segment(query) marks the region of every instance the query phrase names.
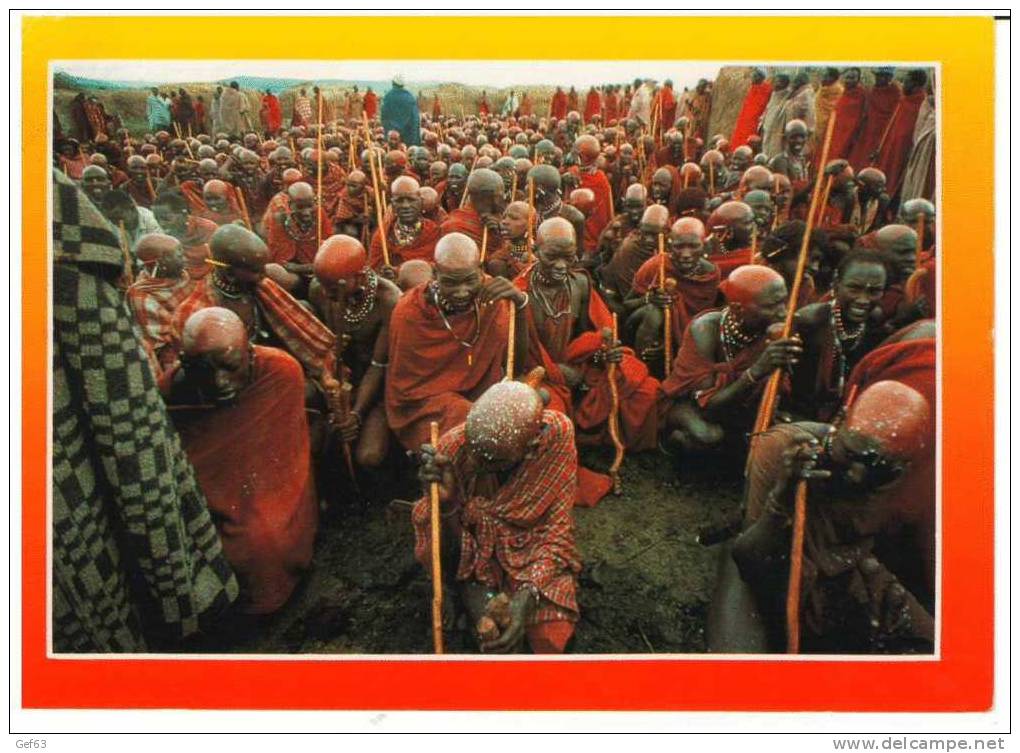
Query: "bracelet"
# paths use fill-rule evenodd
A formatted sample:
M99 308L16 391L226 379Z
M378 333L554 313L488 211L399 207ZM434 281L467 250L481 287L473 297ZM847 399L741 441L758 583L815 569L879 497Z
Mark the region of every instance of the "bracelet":
M537 586L530 582L526 582L521 585L521 590L526 590L533 598L536 606L541 603L542 595Z
M759 379L754 377L751 373L751 369L749 368L744 371L742 377L743 375L751 386L757 383Z
M525 299L523 303L518 306L514 305L517 311L522 311L528 306L530 301L530 297L527 292L524 292Z
M388 362L378 362L373 359L370 362L370 366L382 369L388 369Z

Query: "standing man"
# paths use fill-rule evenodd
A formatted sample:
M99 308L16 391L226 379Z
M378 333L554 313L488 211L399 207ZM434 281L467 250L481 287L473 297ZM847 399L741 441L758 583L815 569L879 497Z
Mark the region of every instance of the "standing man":
M414 96L404 88L404 80L402 76L398 75L392 79L392 88L383 98L381 114L382 125L385 132L396 131L400 134L402 142L408 146L416 146L421 144L421 123L419 109Z
M220 115L223 131L230 136L239 136L243 134L245 127L245 120L249 110L247 99L240 90L238 82L232 81L228 87L222 92L220 103Z
M154 133L171 128L171 116L170 111L165 102L159 95L159 91L157 87L153 87L150 91L150 93L146 100L146 109L148 128L150 132Z
M735 149L745 145L749 137L757 133L760 120L772 93L772 84L766 80L766 71L761 68L755 68L752 73L750 86L744 99L733 130L731 134L730 143Z

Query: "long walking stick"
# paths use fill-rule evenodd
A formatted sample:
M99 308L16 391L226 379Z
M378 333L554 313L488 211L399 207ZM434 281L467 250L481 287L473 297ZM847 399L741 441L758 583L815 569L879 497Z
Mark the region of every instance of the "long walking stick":
M249 213L244 196L244 192L243 187L240 186L236 188L239 203L242 211L244 222L249 230L253 230L253 229Z
M532 259L532 249L534 241L534 229L536 208L535 207L535 185L533 177L528 177L528 192L529 214L527 230L527 257L529 264Z
M620 401L618 387L616 380L617 364L610 361L607 368L607 377L609 381L612 405L608 421L609 432L615 451L614 460L609 470L609 474L612 480L614 496L622 494L622 486L619 471L623 461L625 452L625 447L620 437L619 415ZM603 340L607 347L616 347L618 332L618 321L615 311L612 315L612 329L603 328L602 332Z
M432 622L434 649L435 654L444 654L442 615L443 589L441 555L441 543L440 528L441 524L439 498L439 482L433 481L430 485L430 506L432 570L433 595L432 602ZM430 441L434 449L439 445L439 424L433 420L430 424Z
M669 374L672 357L672 301L664 310L664 329L663 333L664 359L664 378ZM660 291L666 295L666 270L665 233L659 233L659 270L658 279Z
M322 139L323 117L323 99L321 89L318 96L318 117L317 140L317 209L316 220L317 240L317 249L322 243L322 208L323 204L322 199L322 166L323 162L322 147L323 143Z
M924 248L924 233L926 225L926 217L922 211L918 217L915 228L917 236L917 240L915 252L915 268L920 268L922 255Z
M369 150L369 162L373 186L378 230L380 235L384 262L384 266L390 266L386 231L383 220L384 215L381 203L381 192L379 175L374 158L374 148L371 142L371 134L369 127L367 113L363 109L362 114L363 123L366 136L366 146Z
M512 380L514 376L515 362L516 332L516 307L512 300L508 302L509 319L508 326L508 344L506 364L506 379Z
M825 213L827 209L834 176L830 174L826 178L825 186L818 208L818 215L815 221L815 225L820 227L824 219Z
M481 247L480 254L480 263L484 264L486 257L488 241L488 225L483 225L483 230Z
M758 230L757 223L755 223L752 228L751 243L749 251L749 255L748 264L755 264L758 250Z
M875 163L883 148L887 137L893 124L896 119L902 103L902 99L896 106L884 130L878 145L869 158L869 166L873 166Z
M459 207L464 208L466 204L469 194L467 188L467 182L466 180L464 190L462 194ZM475 158L472 162L472 165L469 171L468 180L470 179L470 175L474 172L479 157L477 154Z
M790 574L786 604L787 638L787 653L797 653L800 644L799 635L800 581L803 562L803 532L806 515L807 493L806 479L798 482L795 498L794 521L794 534L791 541ZM795 311L795 302L798 298L806 265L811 235L822 185L822 172L818 173L815 181L791 293L781 337L787 339L792 331ZM756 444L757 436L771 425L778 396L779 383L782 377L781 369L776 369L771 375L763 393L750 444L747 466L749 470ZM820 164L826 164L836 117L834 112L829 120L822 151ZM799 534L797 528L797 519L801 520Z
M125 289L133 284L134 280L134 276L133 265L131 257L129 239L123 219L119 223L119 238L122 251L124 258L124 264L121 279L121 286Z

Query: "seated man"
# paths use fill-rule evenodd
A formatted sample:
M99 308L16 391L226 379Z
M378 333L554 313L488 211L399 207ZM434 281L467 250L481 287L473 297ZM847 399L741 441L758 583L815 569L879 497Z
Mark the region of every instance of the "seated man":
M657 434L656 406L658 381L649 375L647 367L627 348L621 348L617 342L606 344L604 330L612 328L612 316L586 273L577 269L577 241L573 226L561 217L542 222L537 235L537 263L515 281L518 288L527 292L532 303L527 310L529 337L528 370L541 365L546 371L545 385L551 396L550 407L572 417L579 430L578 440L585 444L610 444L608 425L612 402L606 368L608 363L618 363L621 438L630 449L637 451L654 448Z
M514 301L515 309L515 364L523 367L528 349L528 331L525 311L530 298L503 277L488 278L481 270L478 247L470 238L457 232L444 236L436 246L435 267L436 279L427 285L411 289L397 304L390 321L389 368L384 391L389 425L405 448L415 450L428 439L429 421L438 421L444 432L463 421L473 401L486 389L506 376L505 372L510 314L504 301Z
M884 292L887 273L883 258L874 251L856 250L844 257L838 266L832 298L805 306L796 312L795 327L804 344L804 354L791 376L791 409L799 415L813 420L831 421L843 401L847 377L860 359L880 342L883 336L874 324L873 315Z
M318 246L320 237L324 239L333 235L332 226L324 210L316 205L316 191L307 183L299 181L288 188L289 205L286 209L267 216L265 226L266 242L269 248L270 262L283 265L286 270L303 278L306 285L312 274L312 265Z
M183 444L215 519L227 559L234 568L242 588L242 602L247 613L264 614L276 611L288 600L302 573L311 563L318 511L310 464L308 429L304 407L304 383L300 365L293 357L277 349L250 345L245 327L236 313L212 306L193 313L184 324L180 364L171 371L168 403Z
M376 221L373 193L367 189L367 176L362 171L355 169L346 175L345 184L339 195L337 212L333 219L334 231L359 239L364 245L370 236L370 229Z
M483 241L483 227L487 227L487 256L496 251L500 242L499 229L499 222L504 209L503 200L503 183L498 173L486 168L480 168L472 172L467 180L468 201L465 206L452 209L441 227L442 235L456 232L466 235L480 248Z
M119 189L114 189L106 192L103 196L101 202L96 205L116 229L123 225L129 247L133 248L143 236L153 233L161 233L165 232L156 219L152 211L142 206L137 206L127 193Z
M528 173L528 180L534 182L534 202L536 214L536 225L552 217L561 217L569 221L574 226L579 238L584 233L587 220L585 215L578 209L563 201L563 182L559 171L549 163L534 166ZM592 238L591 249L593 251L598 238ZM582 247L580 256L589 249Z
M432 221L422 217L422 202L419 192L420 187L416 179L404 175L392 182L391 193L392 217L383 220L390 266L386 265L382 250L382 239L378 228L373 234L369 251L369 266L389 280L395 280L401 265L406 261L418 259L432 262L436 244L440 236L439 227Z
M782 277L771 269L758 265L748 265L737 269L720 287L728 303L723 309L706 311L694 318L686 329L669 377L662 383L661 390L664 400L665 422L669 440L688 450L698 450L720 446L728 435L741 436L753 427L759 397L768 377L776 368L793 368L802 351L800 341L795 337L769 341L767 331L771 325L782 322L785 317L788 293Z
M514 279L529 265L534 261L528 241L531 209L525 201L515 201L507 206L500 221L500 233L503 243L492 253L487 255L484 268L492 275Z
M194 280L184 273L185 262L181 243L174 237L158 233L144 235L135 246L135 254L142 265L142 270L126 293L127 302L139 325L145 345L155 358L154 371L157 378L176 356L172 348L167 348L173 340L172 318L176 308L190 293L194 286Z
M390 316L402 292L395 284L375 273L369 266L365 248L355 239L342 234L325 240L314 260L314 276L309 289L309 300L316 314L336 336L346 342L341 357L350 382L355 385L350 400L350 409L337 425L341 440L352 445L356 462L360 467L378 467L386 457L390 445L383 395L388 358Z
M286 350L300 362L310 383L328 395L340 388L335 378L335 337L329 329L293 297L265 274L269 253L265 243L255 234L240 225L225 225L217 230L210 241L212 255L209 263L214 272L196 282L194 289L177 307L172 324L174 339L170 346L179 353L184 325L194 312L211 307L227 308L239 316L253 344L267 344Z
M415 556L428 570L432 562L429 487L432 482L439 482L444 560L449 556L450 565L443 570L457 580L473 627L486 612L490 595L509 595L509 621L498 636L479 637L482 651L497 653L515 652L526 636L533 653L563 653L580 615L576 595L581 562L574 538L574 524L571 510L576 490L577 458L571 421L559 412L543 409L542 399L533 388L518 382L501 382L483 392L463 422L444 433L437 447L423 445L420 476L425 496L414 506Z
M718 269L705 258L705 228L701 221L693 218L682 218L673 224L665 245L667 252L664 261L657 255L645 262L635 275L631 292L624 304L629 314L626 327L635 332L634 340L635 348L645 362L658 362L664 365L662 373L668 373L674 354L670 352L663 363L664 331L664 310L669 308L673 348L678 345L689 322L699 313L714 306L717 300L720 277ZM660 267L664 267L665 291L660 285Z
M935 440L928 432L931 410L925 398L913 388L895 381L879 381L861 392L838 427L812 421L777 425L760 436L749 464L744 530L733 543L731 558L725 556L709 628L710 651L749 653L781 651L785 648L785 605L788 587L793 502L799 479L809 480L800 610L801 650L806 653L931 653L934 645L934 619L875 552L875 538L887 530L893 513L884 494L900 483L914 459Z
M714 210L707 221L707 228L713 240L713 246L708 255L707 259L718 267L722 279L726 279L731 272L739 266L751 263L751 239L756 220L754 211L746 203L738 201L727 201Z
M644 186L639 183L631 184L626 190L622 202L623 211L616 215L604 229L600 235L596 250L600 262L596 271L610 261L619 249L625 238L633 231L637 229L647 204L647 191Z
M610 309L624 316L627 312L624 302L630 293L635 275L642 265L657 253L659 235L667 231L669 214L665 206L654 204L645 209L638 228L630 233L623 242L618 251L608 263L601 268L600 273L601 282L600 291Z
M196 216L213 222L218 226L232 223L245 219L238 204L233 188L223 181L216 179L205 182L201 191L203 207L195 211Z

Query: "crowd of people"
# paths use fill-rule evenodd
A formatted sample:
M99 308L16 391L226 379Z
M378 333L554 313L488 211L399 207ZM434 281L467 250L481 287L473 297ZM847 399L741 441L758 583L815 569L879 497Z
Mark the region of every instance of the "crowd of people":
M288 602L312 561L320 513L354 496L401 509L415 529L415 555L429 573L442 572L446 630L461 612L484 652L564 652L577 626L580 561L573 517L615 491L624 454L651 453L684 469L722 462L746 479L742 515L701 536L721 550L718 579L706 630L709 651L931 652L935 633L935 314L934 99L926 71L877 68L867 88L860 68L825 69L817 85L805 72L753 72L739 115L728 133L711 133L712 83L674 94L671 81L592 86L585 98L558 87L545 113L537 113L526 92L513 92L498 113L483 94L474 113L443 113L438 94L428 108L397 77L383 99L353 90L337 105L315 88L295 92L289 127L276 95L262 92L257 124L237 83L218 91L208 121L201 98L152 92L146 134L105 126L56 139L54 154L54 385L53 626L56 651L178 650L237 615L272 615ZM417 472L422 498L408 503L377 498L383 477ZM580 464L578 447L613 447L612 468Z

